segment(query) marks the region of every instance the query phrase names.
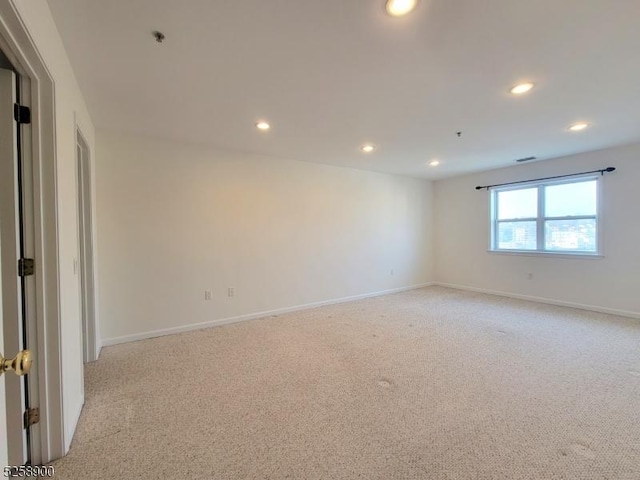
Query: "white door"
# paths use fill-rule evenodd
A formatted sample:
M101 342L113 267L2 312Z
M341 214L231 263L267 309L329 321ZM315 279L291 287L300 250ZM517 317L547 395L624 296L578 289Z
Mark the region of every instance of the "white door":
M0 298L0 317L2 321L0 332L0 352L4 357L13 358L24 346L22 318L23 303L22 282L18 274L18 261L20 254L19 193L18 182L18 145L17 138L18 126L14 117L14 107L16 95L16 78L14 72L0 68L0 263L0 284L2 291ZM7 371L0 379L0 427L0 457L2 468L6 465L24 465L28 460L28 434L24 427L23 413L25 409L27 391L23 377L19 377Z

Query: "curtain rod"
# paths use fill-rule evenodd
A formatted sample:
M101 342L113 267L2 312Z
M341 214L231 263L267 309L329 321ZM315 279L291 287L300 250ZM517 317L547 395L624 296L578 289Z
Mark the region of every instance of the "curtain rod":
M602 175L615 171L617 169L614 167L608 167L603 169L577 173L547 177L513 182L504 183L492 185L480 186L475 186L476 190L486 189L489 190L490 188L516 184L527 183L536 181L549 180L553 179L570 177L589 174L594 173L599 173Z

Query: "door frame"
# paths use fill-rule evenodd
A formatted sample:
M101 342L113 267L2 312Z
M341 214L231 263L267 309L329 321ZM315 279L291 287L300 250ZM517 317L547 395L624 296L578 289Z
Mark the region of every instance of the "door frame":
M0 378L0 440L2 440L6 434L8 438L6 416L3 411L6 407L5 396L5 378L3 374ZM8 461L8 444L4 445L0 443L0 467L4 467ZM0 346L4 346L3 323L3 309L0 307ZM2 305L3 292L2 291L2 277L0 274L0 305ZM2 247L2 241L0 235L0 272L2 267L1 255Z
M77 200L78 214L79 274L81 303L80 307L83 335L83 356L84 364L98 360L100 350L96 317L96 291L94 227L95 220L93 196L93 172L91 158L91 151L88 143L76 119L76 180L78 191ZM85 151L86 155L78 156L78 149Z
M14 0L0 2L0 47L19 73L23 104L28 102L31 109L31 126L24 129L23 140L24 161L31 166L31 177L24 179L25 197L33 204L33 219L27 219L26 224L32 226L33 251L36 262L34 302L31 307L33 314L26 322L30 332L30 346L36 360L29 376L30 390L33 394L32 405L40 407L40 422L32 430L31 458L33 464L47 463L65 454L65 438L63 416L61 348L61 330L56 173L57 163L55 116L55 88L54 81L15 5Z

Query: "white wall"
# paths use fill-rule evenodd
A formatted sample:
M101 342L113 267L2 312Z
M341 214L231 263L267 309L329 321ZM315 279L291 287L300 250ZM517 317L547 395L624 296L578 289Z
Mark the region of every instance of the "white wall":
M428 181L315 164L224 152L193 145L98 130L97 188L102 336L106 344L148 336L156 332L234 317L421 284L431 281L431 187ZM213 291L212 301L204 301L204 290ZM235 297L227 297L227 287L235 288Z
M76 122L86 138L90 149L94 151L94 127L46 1L16 1L15 5L55 82L56 139L58 231L59 237L59 273L62 342L63 386L63 400L66 449L70 445L77 420L84 402L83 381L82 332L80 320L80 302L78 278L74 271L74 260L78 258L76 166L75 162Z
M640 145L632 145L511 167L434 182L436 212L434 228L436 257L435 276L439 283L518 295L541 298L563 304L576 304L640 317L640 243L640 224L638 212L640 205ZM617 167L617 171L603 177L603 199L604 259L566 258L489 253L489 193L484 190L476 191L474 186L530 179L548 176L600 169L609 166ZM528 273L533 273L533 278L529 280Z

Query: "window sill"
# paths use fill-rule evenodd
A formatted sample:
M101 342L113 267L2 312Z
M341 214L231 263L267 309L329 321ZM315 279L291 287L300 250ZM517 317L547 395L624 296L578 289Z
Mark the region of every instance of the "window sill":
M538 257L562 258L571 259L594 260L603 259L604 255L597 253L593 254L585 253L573 253L561 252L555 253L546 251L542 252L538 251L514 250L493 250L489 249L487 253L502 255Z

